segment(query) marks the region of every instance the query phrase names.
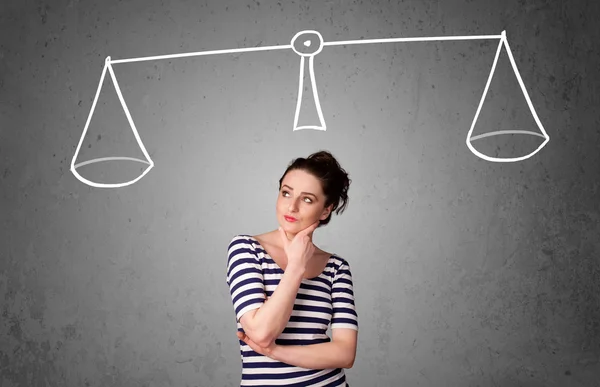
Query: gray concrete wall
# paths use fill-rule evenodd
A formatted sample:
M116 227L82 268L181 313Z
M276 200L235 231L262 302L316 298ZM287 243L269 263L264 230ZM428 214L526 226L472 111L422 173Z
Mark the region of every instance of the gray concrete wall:
M233 309L225 281L226 247L236 233L256 234L277 228L274 212L278 179L291 159L323 149L333 152L352 179L348 211L314 234L317 246L345 257L352 265L360 326L357 362L347 373L352 386L596 386L600 369L599 208L598 19L599 2L503 1L301 1L291 2L38 0L1 2L0 11L0 175L1 182L0 277L0 386L238 386L241 369ZM319 30L325 41L423 36L497 35L505 30L516 62L550 142L534 157L515 163L493 163L474 156L464 143L492 65L498 40L378 44L325 48L315 59L315 70L327 131L292 131L300 57L290 50L117 64L113 67L132 116L155 167L135 184L115 189L95 188L78 181L68 169L89 113L106 56L117 59L210 50L289 44L294 34L305 29ZM108 77L77 161L110 156L141 156ZM504 51L475 131L537 130ZM507 134L479 140L478 148L490 155L521 156L535 150L542 138ZM86 179L117 184L140 174L140 163L109 161L79 168Z

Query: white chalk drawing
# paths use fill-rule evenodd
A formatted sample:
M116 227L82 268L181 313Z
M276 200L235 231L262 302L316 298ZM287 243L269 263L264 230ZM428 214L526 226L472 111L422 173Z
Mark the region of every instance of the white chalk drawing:
M289 45L284 45L218 50L124 59L112 60L110 56L106 58L99 85L80 140L71 163L71 172L82 182L93 187L106 188L115 188L127 186L135 183L143 177L154 167L154 163L145 149L122 94L112 67L113 64L180 58L197 56L291 49L300 56L300 72L297 102L292 131L307 129L326 131L326 125L319 101L314 73L314 57L326 46L343 46L359 44L413 42L499 39L499 44L487 82L466 139L466 144L473 154L485 160L493 162L514 162L524 160L539 152L549 141L549 137L539 119L536 113L520 75L508 43L505 30L499 35L427 37L372 39L324 42L320 33L313 30L305 30L296 34ZM117 94L137 142L147 160L128 157L110 157L98 158L75 164L78 155L89 126L104 80L108 69ZM503 46L507 52L511 65L533 117L541 133L522 130L504 130L471 136L486 96ZM541 137L545 140L532 152L525 156L509 158L490 157L476 150L470 142L483 138L503 134L527 134ZM94 163L113 160L126 160L140 162L149 165L142 174L136 178L127 182L111 184L97 183L86 179L77 172L77 168ZM319 120L319 125L298 126L304 88L306 57L308 57L309 80ZM317 39L316 46L312 42L311 37Z
M299 85L297 104L294 119L293 130L311 129L320 130L326 130L326 125L323 116L319 100L316 86L316 82L314 74L314 56L323 50L323 40L321 34L316 31L306 30L298 33L294 36L291 42L291 47L301 58L300 66ZM313 125L309 125L298 127L298 121L301 108L302 97L304 86L305 62L305 57L309 57L309 66L310 82L317 111L320 123L320 126ZM296 41L304 34L315 34L319 40L319 45L315 51L306 53L298 51L295 46ZM312 45L311 40L303 40L302 45L308 48Z

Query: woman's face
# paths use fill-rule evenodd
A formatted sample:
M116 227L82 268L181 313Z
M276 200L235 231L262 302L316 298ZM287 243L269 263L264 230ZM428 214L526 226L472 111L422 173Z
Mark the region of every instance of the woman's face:
M325 220L331 211L333 204L325 208L325 198L319 180L312 175L302 170L290 170L282 181L276 205L277 221L286 233L290 240L300 231L308 227L318 220ZM293 217L297 220L292 222L285 219L285 216Z

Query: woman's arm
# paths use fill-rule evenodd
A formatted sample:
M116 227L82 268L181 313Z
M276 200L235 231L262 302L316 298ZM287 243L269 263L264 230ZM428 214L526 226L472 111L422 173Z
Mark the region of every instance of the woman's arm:
M277 287L269 299L259 308L245 314L241 317L240 322L248 336L259 345L263 347L269 347L284 330L290 318L293 308L296 296L304 274L304 269L297 267L287 267Z
M279 361L292 365L304 368L313 369L340 368L352 368L356 354L358 330L358 321L355 307L352 276L349 265L345 260L336 271L333 282L332 291L332 301L333 311L331 323L332 342L300 346L284 346L276 345L269 348L267 356Z
M261 264L250 240L244 236L236 236L231 241L228 248L227 283L229 287L237 319L243 327L243 331L256 343L265 347L269 347L284 329L291 315L296 296L304 273L304 269L289 264L277 287L266 303L265 287Z
M332 297L333 314L331 324L332 338L331 342L300 346L283 346L277 345L270 347L268 356L279 361L292 365L304 368L313 369L340 368L352 368L356 354L358 330L358 321L355 307L352 276L349 265L345 260L337 270L333 280Z
M280 226L278 230L279 234L284 242L284 249L288 259L285 271L280 281L272 295L257 311L246 319L242 317L240 321L244 327L249 326L252 333L248 335L260 345L267 347L271 346L279 335L283 332L288 323L294 307L296 296L301 284L303 276L306 270L306 265L312 254L314 247L308 235L318 227L319 222L317 221L310 226L297 233L291 243L287 238L287 236ZM255 337L251 337L254 332Z
M349 265L346 261L338 269L334 278L332 293L333 314L331 324L332 342L308 345L284 346L276 345L272 342L266 345L257 343L248 335L238 332L238 338L246 343L257 353L294 366L311 369L342 368L352 368L356 354L358 330L358 318L355 310L352 277ZM271 298L266 304L270 304Z
M353 329L337 329L332 331L334 338L331 342L308 345L292 346L286 346L278 345L274 346L268 356L276 360L295 366L310 369L349 368L353 367L356 351L357 331Z

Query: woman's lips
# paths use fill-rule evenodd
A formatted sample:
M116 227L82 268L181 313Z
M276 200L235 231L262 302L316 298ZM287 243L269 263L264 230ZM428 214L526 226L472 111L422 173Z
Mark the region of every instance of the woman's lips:
M298 220L296 219L291 217L285 216L283 217L289 222L295 222Z

